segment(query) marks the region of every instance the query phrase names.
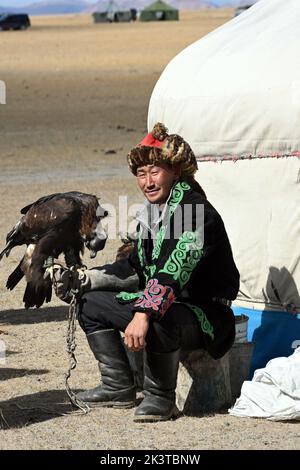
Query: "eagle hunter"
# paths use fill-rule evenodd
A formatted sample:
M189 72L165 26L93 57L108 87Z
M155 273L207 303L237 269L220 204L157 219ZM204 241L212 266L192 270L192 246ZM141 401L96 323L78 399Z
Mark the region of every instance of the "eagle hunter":
M68 268L78 268L83 266L80 255L84 250L84 246L89 249L91 258L95 257L97 252L104 248L107 236L101 225L101 220L109 214L100 205L96 196L75 191L62 193L57 193L42 197L35 202L24 207L21 211L22 217L7 235L5 248L0 254L0 261L4 255L8 256L13 247L26 244L27 248L25 254L17 267L8 278L6 286L9 290L13 290L25 274L27 283L23 299L24 304L26 309L32 307L40 307L43 303L51 301L52 285L49 270L46 268L54 264L54 259L63 253Z

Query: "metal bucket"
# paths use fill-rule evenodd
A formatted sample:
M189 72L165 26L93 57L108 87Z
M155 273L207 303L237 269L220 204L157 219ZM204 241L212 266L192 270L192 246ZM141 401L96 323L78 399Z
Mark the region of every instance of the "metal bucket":
M253 342L236 342L234 344L229 352L229 359L230 379L232 399L233 404L240 395L240 393L243 382L249 378L250 367L255 343Z
M235 339L235 343L245 343L247 342L247 338L248 324L249 317L243 314L235 316L235 334L236 332Z

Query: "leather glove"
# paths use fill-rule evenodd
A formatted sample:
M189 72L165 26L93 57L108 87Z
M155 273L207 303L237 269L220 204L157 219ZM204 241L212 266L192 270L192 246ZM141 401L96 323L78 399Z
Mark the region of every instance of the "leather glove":
M74 294L79 296L88 290L90 286L90 282L88 277L85 273L85 269L70 270L65 268L60 265L54 265L52 269L52 281L54 289L56 296L66 303L70 303Z
M63 301L70 303L74 294L80 296L89 291L95 290L121 292L125 290L129 292L136 292L139 287L139 280L138 276L125 258L120 260L97 268L89 269L84 269L70 270L65 268L58 264L55 265L51 268L52 272L52 280L55 293Z

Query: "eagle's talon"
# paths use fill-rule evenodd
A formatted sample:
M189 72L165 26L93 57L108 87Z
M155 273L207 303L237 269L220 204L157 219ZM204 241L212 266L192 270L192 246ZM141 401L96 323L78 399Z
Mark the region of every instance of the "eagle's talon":
M43 279L47 279L49 276L52 282L52 280L54 275L53 271L53 267L47 267L45 270L43 277Z
M54 258L51 256L49 256L44 262L43 267L45 268L49 268L53 266L54 264Z

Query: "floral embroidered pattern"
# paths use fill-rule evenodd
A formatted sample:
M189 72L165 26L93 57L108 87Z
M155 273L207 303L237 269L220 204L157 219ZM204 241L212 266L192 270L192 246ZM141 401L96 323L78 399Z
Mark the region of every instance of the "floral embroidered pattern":
M184 192L187 191L191 189L188 183L184 182L179 182L173 188L171 197L168 203L169 209L169 216L171 217L175 211L178 205L182 200L184 195Z
M159 273L165 273L171 275L175 281L178 281L181 290L189 280L193 270L198 262L201 258L203 253L202 246L198 232L192 232L186 231L181 236L178 241L174 250L165 264L163 269L160 270Z
M135 302L134 307L136 309L140 308L143 309L151 309L157 312L159 311L161 317L175 300L175 296L171 287L159 284L157 279L150 279L142 296Z
M214 339L214 331L213 327L208 320L205 314L201 308L197 306L188 303L184 303L184 305L185 305L191 309L196 315L201 327L202 331L210 336L213 341Z

